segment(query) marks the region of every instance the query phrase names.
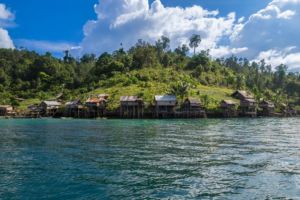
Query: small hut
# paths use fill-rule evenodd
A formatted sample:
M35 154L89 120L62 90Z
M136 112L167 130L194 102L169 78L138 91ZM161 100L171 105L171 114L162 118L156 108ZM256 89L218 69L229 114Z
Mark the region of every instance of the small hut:
M83 108L84 108L80 100L72 100L74 101L67 102L65 105L65 116L70 117L76 117L78 118L83 115Z
M34 105L31 105L27 107L28 109L27 113L27 117L35 118L39 118L41 115L42 111L41 107L37 104L32 104Z
M222 111L223 116L226 117L237 117L236 103L234 101L230 100L222 100L220 104L220 107Z
M162 118L169 117L174 117L175 115L175 109L177 104L177 100L175 95L156 95L154 99L154 105L155 109L154 113L155 117L159 118L162 117Z
M237 90L231 95L232 97L240 100L240 114L243 116L248 116L253 117L257 116L257 103L252 95L246 91L241 90Z
M12 106L8 105L0 105L0 116L5 116L12 115L14 112L14 110Z
M236 99L242 100L249 99L254 99L254 98L251 94L246 91L242 90L238 90L234 92L231 96Z
M185 117L189 117L187 118L194 117L206 117L206 113L202 104L200 100L193 98L187 98L182 105L182 111Z
M244 99L246 100L241 100L240 107L240 114L243 116L256 117L257 115L257 102L253 99Z
M136 96L122 96L120 99L120 117L129 118L142 118L144 115L144 104L143 99L140 98Z
M86 100L85 104L88 109L88 117L104 117L106 111L106 107L108 100L108 95L104 94L100 94L95 97L91 97Z
M58 111L59 107L60 109L61 103L57 101L43 101L39 106L41 110L41 114L47 117L51 117L55 115Z
M275 107L274 103L273 103L269 101L264 100L260 102L259 105L260 110L261 108L261 113L259 113L263 116L271 116L273 115L275 111Z

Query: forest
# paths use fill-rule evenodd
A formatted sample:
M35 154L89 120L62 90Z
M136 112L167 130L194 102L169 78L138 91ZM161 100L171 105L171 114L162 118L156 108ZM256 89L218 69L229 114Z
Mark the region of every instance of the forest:
M190 37L190 44L180 46L175 49L170 49L170 39L164 36L153 44L140 40L127 51L121 47L112 53L104 53L98 56L91 54L86 54L79 58L75 58L66 50L64 58L58 58L48 53L41 55L35 52L24 49L0 49L0 103L22 108L32 103L36 103L42 100L52 99L59 95L66 101L79 98L83 99L100 92L105 92L111 95L112 101L112 108L117 105L118 98L122 95L137 95L150 101L154 94L171 93L176 95L181 99L190 96L198 97L208 107L214 109L222 98L230 98L230 94L233 90L242 89L252 92L258 100L264 99L273 101L275 104L286 103L299 107L300 103L300 74L289 72L288 67L284 65L274 66L267 65L264 60L256 63L245 58L238 58L234 56L215 59L210 56L209 50L196 53L202 38L198 34ZM191 48L194 53L189 54Z

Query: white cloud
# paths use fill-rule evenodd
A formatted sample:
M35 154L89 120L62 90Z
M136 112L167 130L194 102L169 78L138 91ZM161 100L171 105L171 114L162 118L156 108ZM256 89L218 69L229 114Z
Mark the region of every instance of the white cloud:
M95 11L97 15L97 19L88 21L84 28L84 32L85 36L81 44L81 53L100 53L104 51L112 51L120 47L121 42L125 48L128 48L136 43L138 39L143 39L150 42L153 42L163 35L168 36L171 40L171 47L173 48L183 43L187 44L190 36L195 33L201 35L203 40L198 50L210 49L217 54L229 54L244 47L236 48L232 50L228 47L219 49L219 44L225 37L229 37L232 33L235 26L235 13L230 13L225 17L220 17L217 11L210 11L198 6L194 6L185 8L177 7L165 7L159 0L155 0L150 6L148 0L101 0L95 7Z
M0 28L0 48L14 48L14 46L13 42L10 37L7 30Z
M237 48L246 47L249 49L241 53L238 55L257 60L264 58L266 62L275 66L282 64L286 64L291 69L300 67L300 61L297 57L300 51L300 26L298 25L300 20L300 0L272 0L266 7L251 15L245 23L239 23L235 25L234 31L231 37L231 48ZM288 47L294 47L291 49Z
M213 49L210 50L210 55L212 55L212 56L217 58L231 56L231 55L235 55L239 54L248 50L248 48L247 47L239 48L231 48L228 46L220 46L220 47Z
M20 47L24 47L30 49L38 51L47 52L61 53L66 50L71 50L80 49L76 45L65 42L55 42L43 41L35 40L19 39L21 40L16 40L16 44Z
M3 28L5 27L14 19L14 15L7 9L5 5L0 3L0 48L14 48L14 46L13 42L10 37L7 30Z
M264 59L266 63L272 65L274 68L274 66L278 66L280 64L284 64L288 66L292 69L298 69L300 66L300 52L294 52L292 51L296 49L296 47L287 47L287 48L280 50L276 49L272 49L267 51L260 52L260 53L255 61L259 61L263 59Z
M5 4L1 4L0 2L0 20L8 20L14 18L14 14L12 13L11 12L9 9L7 9Z

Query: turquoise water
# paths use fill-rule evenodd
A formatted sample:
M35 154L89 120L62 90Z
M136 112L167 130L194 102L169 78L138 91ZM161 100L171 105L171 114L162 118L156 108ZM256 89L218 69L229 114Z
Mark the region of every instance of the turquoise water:
M0 120L0 199L295 199L300 198L300 118L291 118L289 119L277 119L185 120L59 120L52 119L30 120Z

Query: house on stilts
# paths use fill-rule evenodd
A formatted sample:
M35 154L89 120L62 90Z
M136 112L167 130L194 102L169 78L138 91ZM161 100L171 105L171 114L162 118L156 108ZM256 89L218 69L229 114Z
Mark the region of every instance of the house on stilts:
M204 108L200 100L199 99L191 98L186 98L182 105L181 113L182 117L191 118L206 118L206 113Z
M220 103L220 108L222 112L223 117L229 118L232 117L236 117L238 116L237 105L234 101L230 100L222 100Z
M274 103L273 103L269 101L264 100L260 102L259 105L259 115L262 116L273 116L275 112L275 107Z
M257 103L252 95L246 91L238 90L239 91L235 91L231 96L236 99L238 99L240 100L239 113L240 116L252 117L256 117L257 115Z
M105 116L107 103L108 101L109 95L105 94L101 94L94 97L91 97L86 100L85 105L87 108L85 116L91 118L103 117Z
M120 117L125 118L143 118L144 114L144 103L143 99L136 96L123 96L121 97L120 98Z
M175 95L156 95L154 98L154 107L153 116L156 118L171 118L175 117L175 109L177 105L177 99Z
M11 105L0 105L0 116L13 116L15 114L14 109Z
M67 102L65 103L64 116L68 117L79 118L83 117L85 113L85 111L84 106L80 100L72 100L74 101Z
M46 117L52 117L56 115L59 110L59 108L60 108L62 104L60 102L56 101L43 101L39 106L41 114L41 116Z

